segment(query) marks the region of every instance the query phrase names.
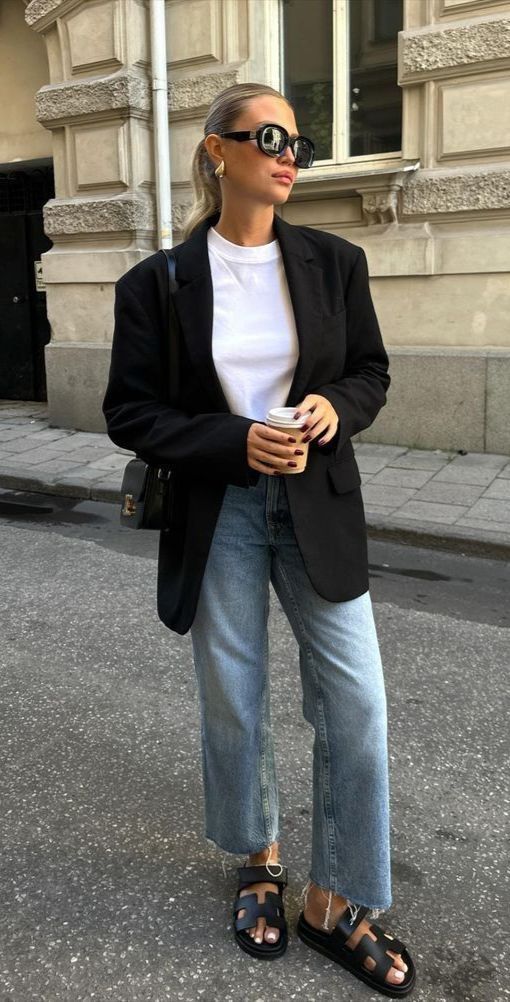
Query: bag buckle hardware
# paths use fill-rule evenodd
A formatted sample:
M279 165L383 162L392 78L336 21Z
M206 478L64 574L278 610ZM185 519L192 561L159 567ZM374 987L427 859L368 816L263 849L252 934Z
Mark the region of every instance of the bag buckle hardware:
M159 467L157 475L159 480L166 481L170 479L171 474L171 470L167 468Z
M121 513L124 516L132 516L136 514L136 502L135 502L132 494L124 494L124 501Z

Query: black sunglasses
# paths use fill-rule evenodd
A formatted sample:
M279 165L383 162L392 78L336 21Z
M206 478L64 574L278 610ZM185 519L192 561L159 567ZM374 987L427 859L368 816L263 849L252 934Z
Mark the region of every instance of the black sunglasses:
M255 139L260 150L271 157L278 157L290 145L297 168L309 168L313 164L315 149L314 143L305 136L297 135L291 139L285 128L275 124L265 124L255 130L247 131L222 132L218 133L221 137L234 139L240 141Z

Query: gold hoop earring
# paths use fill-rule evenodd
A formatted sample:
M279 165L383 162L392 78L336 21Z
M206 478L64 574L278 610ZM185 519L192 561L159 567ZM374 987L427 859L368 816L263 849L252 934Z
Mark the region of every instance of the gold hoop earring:
M214 172L217 178L220 179L225 176L225 165L223 160L221 160L221 161L217 167Z

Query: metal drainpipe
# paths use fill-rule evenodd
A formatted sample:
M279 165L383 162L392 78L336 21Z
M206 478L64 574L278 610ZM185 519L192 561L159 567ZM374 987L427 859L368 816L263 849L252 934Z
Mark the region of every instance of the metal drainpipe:
M172 229L170 157L169 141L166 37L166 0L150 0L151 69L152 77L154 140L154 153L157 218L157 241L158 249L164 247L170 248L173 244Z

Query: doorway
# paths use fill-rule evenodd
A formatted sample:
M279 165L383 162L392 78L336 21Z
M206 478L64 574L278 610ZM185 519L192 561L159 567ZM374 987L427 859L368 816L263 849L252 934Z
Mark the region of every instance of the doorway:
M46 296L41 276L40 255L51 248L53 242L44 234L42 209L45 203L55 196L53 165L51 158L18 163L0 164L0 399L43 401L47 400L44 347L50 340L51 332L46 311Z

